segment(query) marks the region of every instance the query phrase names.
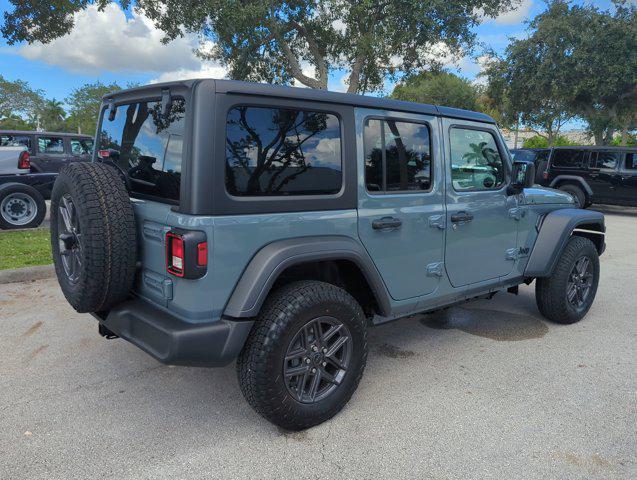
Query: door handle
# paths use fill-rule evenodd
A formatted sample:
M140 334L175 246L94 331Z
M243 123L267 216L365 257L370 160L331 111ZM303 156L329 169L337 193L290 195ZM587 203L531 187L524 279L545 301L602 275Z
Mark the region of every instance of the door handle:
M473 218L474 218L472 214L464 211L462 211L455 214L451 215L451 219L452 223L467 223L473 220Z
M402 222L399 218L391 217L382 217L384 218L377 219L372 221L372 228L376 230L392 229L396 229L402 226Z

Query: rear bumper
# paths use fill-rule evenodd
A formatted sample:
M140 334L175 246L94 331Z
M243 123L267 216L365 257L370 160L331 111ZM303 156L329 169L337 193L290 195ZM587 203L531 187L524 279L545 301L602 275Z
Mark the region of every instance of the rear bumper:
M250 320L235 321L223 318L212 322L202 323L189 323L140 299L134 299L118 305L109 311L92 314L109 330L139 347L164 364L191 366L225 366L234 360L241 350L254 322Z

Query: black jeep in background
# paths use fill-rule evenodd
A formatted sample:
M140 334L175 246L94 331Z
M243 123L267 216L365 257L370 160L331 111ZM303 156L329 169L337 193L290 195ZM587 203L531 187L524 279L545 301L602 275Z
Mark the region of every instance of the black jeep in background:
M14 146L21 145L27 148L30 155L31 171L35 173L58 173L63 166L74 161L90 161L93 148L93 137L86 135L66 133L9 130L0 130L0 146Z
M585 208L593 204L602 204L632 206L637 206L637 147L597 147L580 146L576 147L557 147L545 149L513 149L512 153L516 161L525 160L534 162L536 167L536 183L561 190L571 194L580 207Z

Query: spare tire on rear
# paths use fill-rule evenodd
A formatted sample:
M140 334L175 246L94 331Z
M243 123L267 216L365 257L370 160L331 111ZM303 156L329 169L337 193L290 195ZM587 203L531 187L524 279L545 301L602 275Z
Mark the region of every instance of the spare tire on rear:
M53 188L51 200L51 238L53 258L58 281L67 300L77 312L96 312L103 311L127 298L132 287L136 269L137 247L135 223L133 210L126 187L118 173L113 167L99 163L80 162L67 165L61 170Z

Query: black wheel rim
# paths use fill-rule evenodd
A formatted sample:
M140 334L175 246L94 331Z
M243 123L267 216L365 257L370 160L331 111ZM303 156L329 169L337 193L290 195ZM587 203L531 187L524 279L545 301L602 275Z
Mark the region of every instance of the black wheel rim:
M61 197L60 203L58 209L58 220L57 218L59 248L62 265L66 276L69 282L74 284L77 283L80 277L82 265L82 250L81 237L82 239L77 211L70 195L67 194Z
M313 403L321 401L333 393L341 383L349 367L352 355L352 340L348 329L343 323L331 316L323 316L307 322L294 336L287 349L284 361L284 381L289 393L293 398L302 403Z
M593 268L592 263L588 257L585 256L578 259L574 264L569 276L566 293L568 302L577 310L583 309L586 305L592 287L593 275Z

